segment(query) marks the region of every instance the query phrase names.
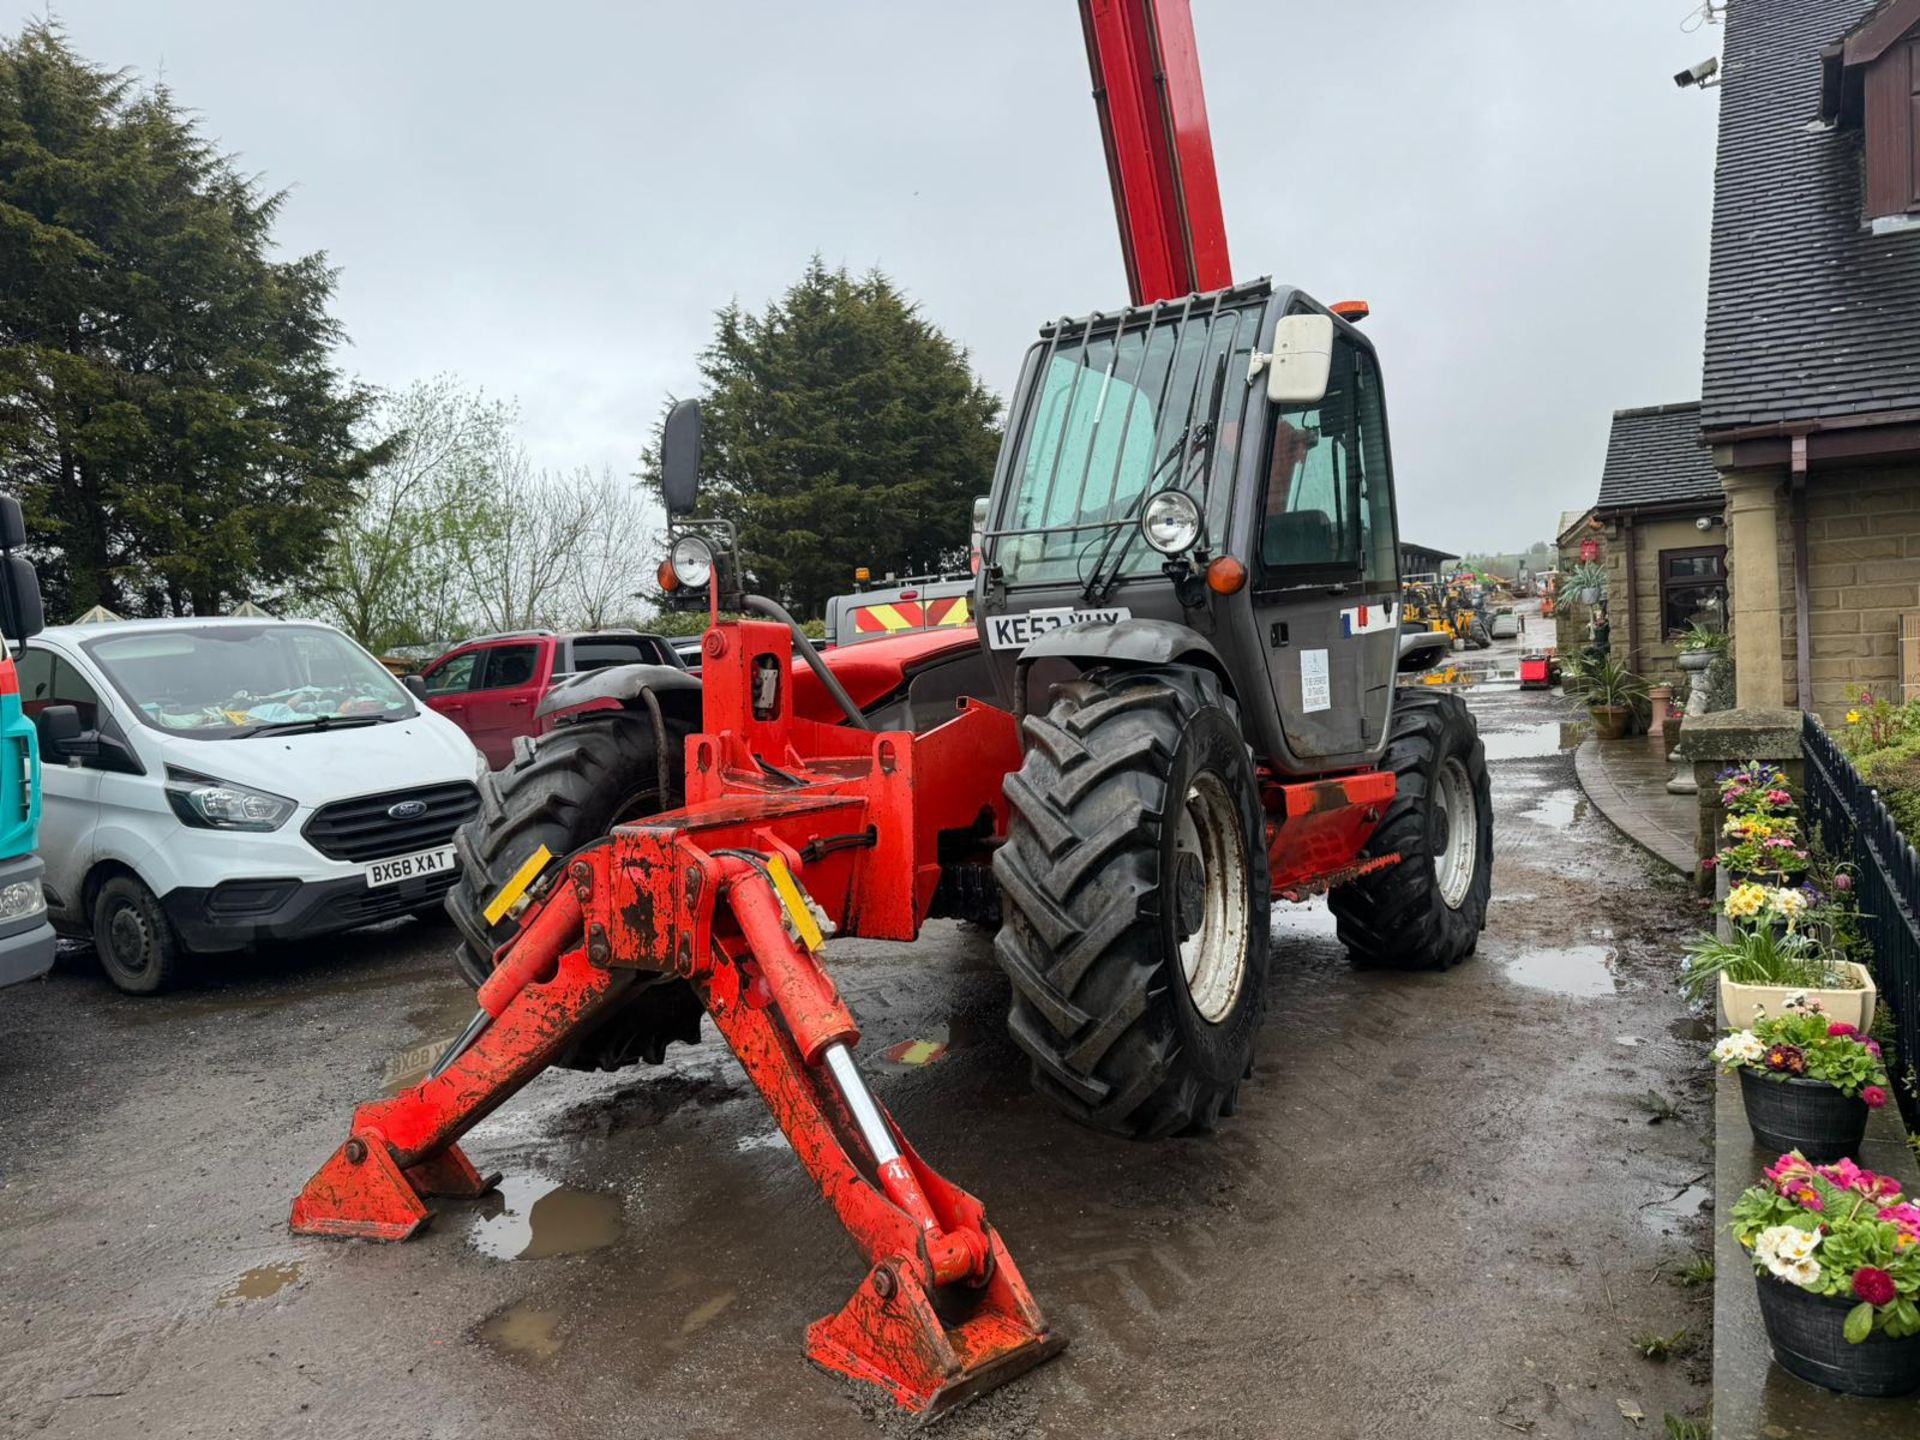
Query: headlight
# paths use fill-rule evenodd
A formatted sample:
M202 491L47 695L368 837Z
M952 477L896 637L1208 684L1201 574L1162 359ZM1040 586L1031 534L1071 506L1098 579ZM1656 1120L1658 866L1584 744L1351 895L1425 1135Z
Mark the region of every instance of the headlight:
M166 786L167 799L179 819L190 827L265 833L279 828L296 811L296 801L247 787L201 777L174 776Z
M11 883L0 887L0 922L10 922L28 917L45 911L45 902L41 882L37 879Z
M1191 549L1199 539L1202 521L1198 505L1191 495L1182 490L1167 490L1154 495L1148 502L1143 513L1141 523L1146 540L1154 549L1164 554L1175 555Z
M672 547L669 563L674 576L682 589L703 589L713 577L713 551L711 546L702 536L686 535L679 538Z

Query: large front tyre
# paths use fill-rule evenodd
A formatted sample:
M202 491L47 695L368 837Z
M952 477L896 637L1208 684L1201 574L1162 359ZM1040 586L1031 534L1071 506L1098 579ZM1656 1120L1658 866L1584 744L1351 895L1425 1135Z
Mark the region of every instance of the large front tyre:
M1232 1106L1250 1063L1265 1000L1269 942L1270 881L1260 800L1236 708L1210 671L1171 669L1096 671L1059 688L1048 715L1024 721L1025 763L1005 784L1011 811L1009 836L993 860L1005 910L995 954L1012 981L1010 1033L1031 1059L1034 1086L1075 1120L1096 1128L1140 1139L1210 1129Z
M1339 936L1355 965L1446 970L1473 952L1485 923L1492 878L1493 814L1484 748L1471 713L1459 695L1406 687L1395 694L1393 722L1384 764L1396 774L1397 795L1361 855L1367 859L1397 853L1400 861L1331 890L1329 901Z

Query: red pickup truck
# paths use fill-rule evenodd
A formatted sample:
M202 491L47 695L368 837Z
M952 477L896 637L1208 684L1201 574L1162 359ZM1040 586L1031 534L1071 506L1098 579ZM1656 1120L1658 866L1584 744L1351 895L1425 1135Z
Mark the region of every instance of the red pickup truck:
M419 674L417 692L431 708L458 723L496 770L511 761L514 737L537 734L545 725L535 717L540 701L555 684L574 675L615 665L650 664L686 669L669 639L628 629L569 633L541 630L491 635L469 640L443 654Z

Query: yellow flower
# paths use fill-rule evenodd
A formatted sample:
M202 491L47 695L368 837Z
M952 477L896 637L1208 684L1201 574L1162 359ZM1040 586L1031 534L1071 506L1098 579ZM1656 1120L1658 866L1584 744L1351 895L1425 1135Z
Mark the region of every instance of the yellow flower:
M1852 725L1859 724L1862 718L1861 713L1857 710L1849 710L1846 714L1845 718L1847 724Z
M1758 914L1766 907L1769 897L1766 887L1755 883L1748 882L1735 887L1729 894L1724 907L1727 917L1737 919L1750 918Z

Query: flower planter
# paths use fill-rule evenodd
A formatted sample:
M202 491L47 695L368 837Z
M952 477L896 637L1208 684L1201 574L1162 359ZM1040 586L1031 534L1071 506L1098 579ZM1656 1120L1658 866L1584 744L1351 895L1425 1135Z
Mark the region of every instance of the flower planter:
M1848 1097L1827 1082L1795 1078L1776 1081L1744 1068L1739 1073L1744 1106L1755 1141L1772 1155L1797 1150L1816 1164L1831 1163L1842 1158L1855 1158L1866 1130L1869 1109L1864 1100Z
M1850 1023L1863 1034L1869 1033L1877 1002L1877 991L1871 976L1864 966L1846 961L1836 968L1854 976L1862 984L1860 989L1805 989L1783 986L1744 984L1731 981L1723 974L1719 980L1719 999L1728 1026L1737 1029L1751 1028L1760 1015L1778 1016L1785 1013L1787 997L1804 993L1810 1001L1818 1001L1820 1011L1829 1021Z
M1594 724L1596 738L1603 741L1619 740L1625 736L1633 714L1631 708L1616 706L1589 706L1589 712Z
M1683 651L1678 655L1677 662L1679 668L1684 671L1696 673L1703 672L1710 668L1716 652L1709 650L1695 650Z
M1894 1340L1878 1332L1856 1345L1845 1340L1842 1326L1853 1301L1816 1295L1771 1275L1757 1276L1760 1310L1776 1363L1799 1378L1835 1391L1868 1397L1899 1397L1920 1388L1920 1334Z

